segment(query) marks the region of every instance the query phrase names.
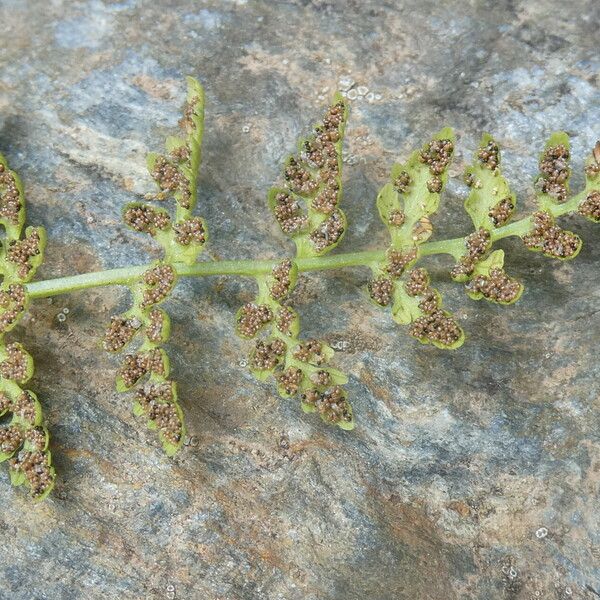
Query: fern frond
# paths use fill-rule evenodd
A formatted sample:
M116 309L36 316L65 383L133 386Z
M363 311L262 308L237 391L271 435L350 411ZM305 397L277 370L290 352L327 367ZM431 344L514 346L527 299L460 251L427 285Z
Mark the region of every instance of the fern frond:
M165 347L170 335L170 319L160 305L170 297L179 276L240 275L253 277L259 289L254 300L241 307L235 319L238 335L255 342L249 358L251 372L261 381L273 377L281 397L298 397L304 412L317 412L324 421L348 430L354 427L353 413L344 386L349 378L331 365L334 352L325 342L300 337L300 320L289 301L300 271L366 266L373 272L367 291L377 306L389 308L395 321L408 326L410 336L443 349L459 348L465 336L453 315L443 308L441 293L431 286L428 271L419 264L430 255L441 254L453 256L452 279L463 284L468 297L504 305L515 303L523 292L523 285L504 272L505 251L493 247L498 240L517 235L529 249L562 260L573 259L581 249L581 238L557 225L558 218L576 213L600 223L600 141L585 164L585 189L571 197L569 137L563 132L552 134L541 155L536 183L537 211L510 223L518 201L501 173L500 145L486 133L464 178L470 190L465 206L474 228L466 237L429 242L434 230L429 217L437 211L456 143L452 129L444 128L403 164L393 165L388 183L380 190L375 204L391 238L385 249L369 249L324 257L339 244L346 230L346 218L342 212L341 149L348 108L338 94L322 120L285 163L284 183L268 192L268 204L283 232L296 243L296 256L282 260L249 259L196 262L208 237L204 221L195 215L205 102L202 87L190 78L180 136L168 137L164 154L150 154L146 163L159 191L125 207L122 218L131 229L151 236L163 249L163 257L154 263L29 283L43 257L45 234L43 228L25 227L25 201L20 180L0 155L0 223L4 230L0 248L0 414L11 414L11 421L0 429L0 462L8 460L11 480L16 485L27 484L34 499L44 498L54 486L55 476L41 406L34 393L25 388L33 372L33 359L21 345L4 337L19 322L30 300L102 285L129 285L132 297L131 309L112 318L103 341L107 352L125 352L115 380L118 391L134 393L133 412L155 430L168 456L180 450L185 435L184 420Z
M270 275L256 277L259 290L254 302L246 304L237 313L237 330L239 335L245 338L257 338L249 357L250 370L257 379L263 381L272 376L276 381L279 394L284 398L296 396L300 397L302 409L306 412L318 412L324 421L335 424L344 429L352 429L354 425L351 408L345 391L341 386L347 383L348 379L345 374L328 365L335 351L326 344L317 340L299 340L300 323L298 315L285 301L297 281L297 268L294 262L288 259L277 265Z
M500 250L493 251L492 248L495 231L509 222L517 205L516 195L511 191L508 183L501 173L501 154L499 144L487 133L482 136L479 147L475 154L472 165L465 170L464 180L471 189L465 203L465 209L471 218L476 231L464 238L464 246L456 264L451 271L452 278L456 281L465 283L465 290L472 299L485 299L491 302L508 305L518 301L523 291L522 284L509 276L504 270L504 252Z
M451 128L445 128L420 150L413 153L406 164L396 164L392 168L389 182L380 190L376 202L380 217L388 229L391 242L383 262L371 265L373 276L368 285L369 296L380 308L392 304L392 316L398 324L411 325L408 333L423 343L430 343L438 347L451 349L459 347L464 342L464 333L450 313L444 310L440 293L429 285L429 276L424 268L409 270L420 259L420 246L428 240L433 231L429 216L436 212L439 206L441 192L448 178L447 172L454 150L455 139Z
M569 181L571 174L569 136L564 132L554 132L546 144L539 161L540 173L536 180L535 184L538 191L537 202L540 210L532 215L532 230L521 238L527 248L534 251L541 252L546 256L563 260L570 260L576 257L582 246L582 241L579 236L556 225L555 219L551 213L551 209L559 204L564 204L570 196Z
M10 170L4 157L0 154L0 221L5 231L0 252L0 270L4 276L0 289L0 415L11 414L9 425L0 428L0 462L9 460L10 477L13 485L27 484L33 499L40 500L47 496L54 486L55 473L49 448L49 434L44 424L41 405L33 392L22 388L30 379L34 371L33 359L19 343L5 341L5 334L13 328L23 316L28 304L28 295L24 284L31 280L42 261L46 238L44 228L28 227L22 235L26 216L23 187L16 173Z
M187 99L179 125L183 131L181 137L169 137L166 141L166 155L151 153L146 157L149 171L160 191L153 199L162 203L170 197L175 201L174 215L164 208L138 202L127 204L123 214L125 223L136 231L151 235L164 249L164 258L157 262L130 286L133 300L133 307L124 314L112 318L104 339L105 350L119 352L128 346L137 335L140 342L136 350L126 354L117 376L117 391L125 392L135 388L134 413L146 418L148 427L157 431L165 452L169 455L176 453L183 443L185 432L183 414L178 401L176 383L169 378L169 360L163 346L169 338L170 324L167 313L156 307L169 297L176 283L175 263L194 264L208 237L204 220L192 213L197 201L197 181L201 155L204 113L204 93L200 83L189 77Z
M578 207L578 213L595 223L600 222L600 141L598 141L593 151L586 161L585 170L585 184L584 195L585 197Z
M297 248L296 256L300 258L324 255L337 246L343 237L347 225L345 215L339 207L342 197L342 145L348 110L346 102L340 95L336 95L322 122L314 127L314 133L299 141L297 153L286 160L284 173L285 187L273 188L268 193L268 204L275 216L283 232L295 241Z
M249 356L250 370L258 380L264 380L271 376L275 378L279 394L283 397L299 396L304 412L317 412L325 422L335 424L344 429L352 429L354 425L352 409L343 386L349 380L345 374L328 365L335 352L326 344L318 340L301 340L299 317L286 300L296 283L298 274L296 263L288 258L277 265L269 275L257 276L258 294L254 301L243 306L237 313L237 332L243 338L255 338L260 333ZM296 259L322 255L334 249L341 240L346 228L346 219L339 206L342 196L341 167L342 142L348 110L342 96L336 95L321 124L315 126L313 135L299 142L297 155L287 158L285 165L286 188L274 188L269 191L267 201L283 232L290 236L296 243Z

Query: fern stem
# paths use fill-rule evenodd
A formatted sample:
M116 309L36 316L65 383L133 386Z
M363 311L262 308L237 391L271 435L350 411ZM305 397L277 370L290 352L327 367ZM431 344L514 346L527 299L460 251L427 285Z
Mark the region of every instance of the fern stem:
M89 288L113 285L127 285L136 281L152 265L139 265L33 282L26 285L29 298L44 298ZM187 265L180 263L174 265L179 275L194 277L221 275L254 276L270 272L281 260L218 260ZM297 259L298 268L300 272L327 270L358 266L371 266L385 259L385 250L376 250L336 254L320 257ZM464 250L464 237L425 243L420 246L420 256L428 256L439 254L449 254L457 259ZM494 241L511 236L522 236L531 229L531 215L494 230L491 237ZM579 204L584 199L584 191L563 204L550 206L546 209L556 217L576 211Z

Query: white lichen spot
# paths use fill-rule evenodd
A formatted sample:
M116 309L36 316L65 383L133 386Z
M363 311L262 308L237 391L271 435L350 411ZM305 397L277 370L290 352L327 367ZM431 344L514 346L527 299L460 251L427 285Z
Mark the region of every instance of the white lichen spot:
M346 76L342 76L339 80L339 84L340 90L344 91L348 91L354 85L355 81L348 75Z
M535 534L538 539L541 539L545 538L548 534L548 529L545 527L540 527L535 533Z
M355 155L348 153L344 153L343 151L342 155L342 159L343 163L350 165L355 165L357 162L357 158Z

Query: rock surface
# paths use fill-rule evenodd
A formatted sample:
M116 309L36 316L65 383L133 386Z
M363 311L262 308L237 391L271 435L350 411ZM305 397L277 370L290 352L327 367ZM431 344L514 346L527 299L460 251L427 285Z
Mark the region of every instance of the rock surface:
M179 598L220 600L429 599L592 599L600 597L600 417L598 347L600 339L600 229L575 218L568 224L586 240L578 260L560 265L506 241L508 270L527 284L519 304L506 308L470 301L447 276L447 260L429 261L447 305L459 314L469 337L461 350L448 353L417 344L365 299L363 268L304 276L296 297L305 336L323 335L340 349L335 364L351 374L349 389L358 425L352 434L331 428L276 395L273 385L256 383L243 365L247 345L231 333L235 310L254 293L250 281L223 277L181 282L168 308L174 319L170 351L190 434L182 453L167 460L152 434L131 414L129 399L113 392L114 359L100 351L97 341L110 315L128 302L122 289L98 289L35 302L27 321L14 333L36 358L37 373L31 385L44 405L59 477L54 495L42 505L31 505L23 490L10 488L5 467L0 472L0 598L31 600ZM265 192L279 175L281 161L339 86L367 92L352 101L346 153L344 206L352 226L339 251L383 246L386 237L374 209L375 195L393 161L405 157L445 123L457 128L460 151L454 174L459 174L485 129L503 143L505 172L528 211L538 152L551 131L563 128L572 134L575 189L582 183L582 160L600 135L598 39L600 4L594 1L487 2L294 0L288 2L92 0L0 0L0 149L26 182L30 222L46 226L50 239L41 279L149 261L157 252L144 237L127 231L119 221L122 205L152 189L143 158L175 128L187 73L202 80L207 93L206 128L199 209L211 228L210 255L223 258L284 256L290 249L266 211ZM435 224L439 236L450 237L470 231L461 207L467 190L458 177L449 187ZM56 316L65 306L70 312L63 323Z

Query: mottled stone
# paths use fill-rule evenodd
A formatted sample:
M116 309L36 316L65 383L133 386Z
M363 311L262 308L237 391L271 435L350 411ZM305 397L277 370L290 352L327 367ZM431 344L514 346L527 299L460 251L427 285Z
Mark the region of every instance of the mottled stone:
M112 383L120 358L103 353L98 344L110 316L127 305L124 291L103 288L35 302L15 334L37 361L32 384L45 410L58 477L55 493L43 504L32 505L23 490L9 487L7 469L0 469L0 598L93 600L174 598L220 600L587 599L600 597L600 437L599 341L600 231L589 220L569 219L567 225L585 240L577 260L560 264L528 251L517 241L505 241L507 270L526 285L525 295L511 308L471 301L447 276L450 258L428 259L432 281L467 332L466 345L451 353L420 345L363 297L367 274L362 268L302 276L293 295L306 338L323 337L340 350L333 362L351 374L348 389L358 427L347 433L301 412L295 401L278 399L273 383L256 383L242 362L250 345L234 336L236 310L253 296L251 281L223 277L181 281L164 308L172 314L171 361L190 435L181 453L169 460ZM206 87L206 127L198 206L210 233L207 254L217 257L284 256L292 249L266 208L266 191L280 175L282 160L321 114L336 87L347 88L351 111L345 152L343 208L350 224L338 252L386 246L386 234L373 203L394 159L404 159L444 124L454 125L459 136L449 174L459 176L486 129L502 146L503 171L528 211L539 154L551 130L572 132L573 189L582 184L583 158L600 136L598 40L600 5L592 0L495 2L354 0L218 1L1 0L0 5L0 148L27 185L30 221L48 228L47 258L39 278L147 262L157 255L152 239L129 230L120 222L122 206L156 190L145 166L144 153L161 150L164 137L175 131L187 73L200 79ZM468 235L471 227L461 208L468 191L458 176L449 183L433 227L442 236ZM55 317L65 306L71 310L62 322Z

